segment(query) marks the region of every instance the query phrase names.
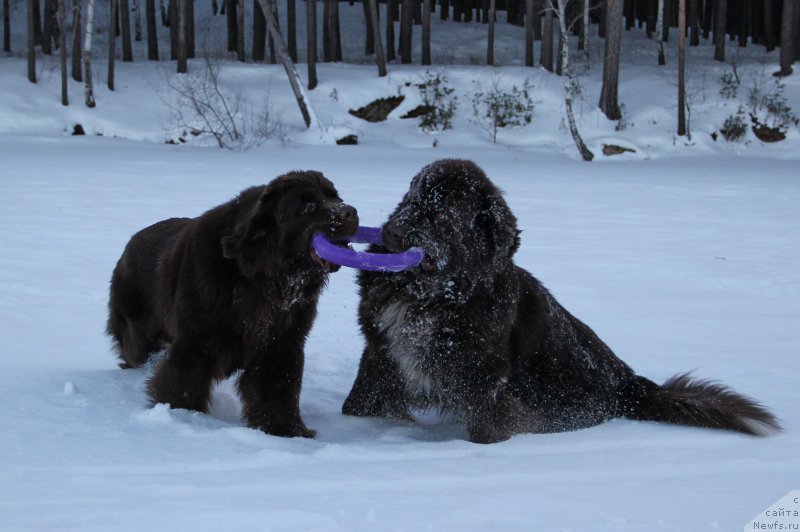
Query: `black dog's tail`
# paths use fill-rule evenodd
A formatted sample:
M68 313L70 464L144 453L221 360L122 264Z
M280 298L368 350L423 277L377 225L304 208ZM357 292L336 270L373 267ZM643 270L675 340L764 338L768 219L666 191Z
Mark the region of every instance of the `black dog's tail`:
M688 372L671 377L661 386L643 377L638 376L622 388L622 417L639 420L666 422L700 427L730 430L758 436L764 436L781 430L781 426L777 418L755 400L737 393L728 387L716 382L692 378Z

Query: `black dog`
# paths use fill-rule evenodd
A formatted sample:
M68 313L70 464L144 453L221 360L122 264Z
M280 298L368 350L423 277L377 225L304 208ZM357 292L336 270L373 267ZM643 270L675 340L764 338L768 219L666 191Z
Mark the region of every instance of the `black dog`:
M519 245L516 220L498 190L477 166L468 161L446 160L425 167L413 180L407 194L382 228L384 244L391 252L418 245L428 254L419 267L394 274L360 272L359 281L361 296L359 320L367 343L353 387L343 406L344 414L411 419L410 407L437 407L454 413L466 421L470 441L485 443L505 440L515 433L565 431L591 426L616 417L727 429L758 435L780 428L776 419L759 404L723 386L678 375L660 386L634 373L590 329L561 306L536 278L514 264L512 257Z
M247 425L273 435L313 437L315 433L304 426L299 411L305 340L316 315L316 304L329 272L339 268L318 257L311 247L311 236L319 230L331 236L353 234L359 224L356 209L342 202L331 182L318 172L293 172L273 180L270 184L245 190L238 197L194 219L176 218L156 223L133 236L112 274L107 333L113 337L123 367L139 367L152 353L167 347L169 352L148 382L148 393L153 403L167 403L174 407L207 412L213 383L241 369L237 390L243 403L243 415Z

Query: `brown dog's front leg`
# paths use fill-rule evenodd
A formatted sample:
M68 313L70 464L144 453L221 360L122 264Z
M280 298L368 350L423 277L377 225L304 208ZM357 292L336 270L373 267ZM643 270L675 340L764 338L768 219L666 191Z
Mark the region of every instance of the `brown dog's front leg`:
M315 431L308 429L301 418L299 408L299 398L301 389L303 366L303 353L302 346L292 345L277 345L269 353L266 349L254 356L239 378L238 389L243 408L243 417L248 426L259 429L268 434L284 437L299 437L314 438Z

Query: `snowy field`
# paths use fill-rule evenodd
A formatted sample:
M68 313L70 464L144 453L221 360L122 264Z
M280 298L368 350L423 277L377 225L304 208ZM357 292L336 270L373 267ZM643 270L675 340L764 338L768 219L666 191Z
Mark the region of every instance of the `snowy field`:
M0 530L540 531L734 531L800 484L800 339L800 132L792 126L783 142L765 146L750 133L743 142L730 144L710 137L759 84L769 90L778 55L751 47L736 52L743 83L737 99L720 98L718 78L731 67L712 62L710 44L689 51L693 139L675 138L675 60L671 45L666 67L656 67L655 45L636 32L624 33L620 94L627 116L622 130L596 110L602 41L593 39L592 66L581 75L584 92L576 109L581 130L597 162L582 163L563 124L563 79L542 70L521 68L522 29L498 25L497 74L507 85L531 82L535 105L532 125L501 132L495 145L472 119L471 94L491 83L492 69L452 63L455 57L482 57L485 26L464 24L448 34L434 17L434 68L447 76L460 99L452 130L432 135L397 117L420 103L415 89L426 69L390 64L390 75L380 80L372 64L319 65L320 86L309 95L320 125L305 132L280 67L223 61L221 78L227 90L240 91L252 110L268 103L280 133L250 151L222 151L202 136L170 146L182 133L171 128L164 82L174 78L174 64L117 63L117 91L106 90L103 46L96 53L96 110L82 106L82 84L70 82L71 106L60 106L57 62L40 56L37 86L26 82L21 28L15 28L15 54L0 55L0 463ZM516 261L537 276L570 311L588 324L637 372L659 382L680 371L719 380L763 402L781 418L786 431L768 438L623 420L572 433L518 436L494 445L471 445L462 426L426 413L418 424L341 416L340 407L354 379L363 344L356 323L357 298L353 272L345 268L332 275L307 346L301 411L316 440L282 439L243 427L232 382L217 386L210 416L149 405L142 387L151 369L120 371L104 331L110 274L131 234L153 222L173 216L196 216L247 188L294 169L318 169L334 181L343 199L358 208L363 225L380 225L423 165L444 157L473 158L504 191L524 233ZM383 124L369 124L346 111L400 92L408 98ZM357 63L363 42L356 30L362 7L342 4L345 58ZM784 94L790 107L800 112L800 76L785 79ZM599 151L609 141L637 151L606 158ZM346 133L358 134L360 146L336 146L331 142ZM69 135L79 122L88 136ZM15 24L25 19L14 2Z
M800 234L800 186L795 162L742 157L731 162L702 157L643 162L592 164L508 149L434 150L367 149L363 147L290 147L279 151L238 153L92 138L51 139L7 136L0 138L0 288L0 386L5 401L0 413L0 530L141 530L146 529L331 530L735 530L797 485L800 420L797 415ZM238 419L238 402L228 381L217 389L211 416L149 406L142 388L148 370L118 370L104 331L109 274L132 232L166 216L195 216L247 186L294 168L319 168L335 181L343 198L358 206L363 223L379 224L402 195L412 174L435 157L472 156L503 189L525 232L517 262L536 274L572 312L587 322L637 371L659 381L680 370L696 369L697 376L717 378L763 401L784 421L786 432L765 440L721 432L619 420L575 433L517 436L506 442L487 446L468 444L462 427L431 417L419 425L341 416L340 407L354 377L362 345L355 323L356 296L353 273L345 269L332 276L307 346L302 411L308 426L318 430L317 440L278 439L244 427Z

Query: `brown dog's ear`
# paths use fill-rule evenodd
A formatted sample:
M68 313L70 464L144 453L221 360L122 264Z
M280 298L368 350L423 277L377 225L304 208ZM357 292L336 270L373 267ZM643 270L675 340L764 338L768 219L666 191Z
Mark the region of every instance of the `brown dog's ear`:
M274 203L275 193L274 186L268 184L263 190L255 204L249 212L243 216L234 228L231 234L223 237L220 242L222 247L223 256L228 259L235 259L252 249L253 245L264 239L275 224L275 207Z

